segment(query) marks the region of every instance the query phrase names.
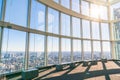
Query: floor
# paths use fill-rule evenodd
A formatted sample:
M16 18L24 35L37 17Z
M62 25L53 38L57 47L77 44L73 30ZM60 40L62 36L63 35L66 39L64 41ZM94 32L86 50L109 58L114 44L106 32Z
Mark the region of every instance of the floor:
M75 67L76 68L70 69L68 65L64 70L60 71L56 71L55 67L51 68L52 69L47 69L41 70L38 77L33 80L120 80L120 61L111 61L103 62L99 61L99 62L96 63L98 64L94 64L94 65L89 62L89 65L87 66L83 66L83 63L78 63L80 64Z

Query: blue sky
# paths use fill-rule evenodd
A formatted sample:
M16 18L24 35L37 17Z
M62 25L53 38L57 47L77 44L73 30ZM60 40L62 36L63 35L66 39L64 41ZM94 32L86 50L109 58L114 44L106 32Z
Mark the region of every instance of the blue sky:
M27 8L28 4L27 0L7 0L7 4L5 17L5 21L8 22L16 24L23 26L26 26L27 24ZM31 22L30 27L36 29L45 31L45 6L39 3L35 3L37 2L34 0L32 0L32 7ZM24 51L25 49L26 33L24 32L12 30L9 30L9 39L8 50L17 51L15 50ZM59 29L58 24L59 26L58 12L50 8L49 7L48 22L48 31L51 32L58 33L57 29L58 30ZM62 34L65 35L70 35L70 16L62 13L61 15L62 17L62 24L61 22ZM82 20L83 24L82 26L83 28L83 32L84 38L90 38L90 25L89 21L85 20ZM73 17L73 24L74 22L73 28L75 29L73 29L76 35L80 36L80 32L78 32L80 28L80 19L76 18ZM39 35L35 35L36 46L37 46L35 51L43 51L45 49L41 48L45 46L40 46L39 48L39 45L43 45L43 41L40 41ZM8 31L6 28L4 32L3 46L3 50L6 50L7 44L8 35ZM70 47L64 47L70 45L69 40L68 38L67 41L64 41L62 42L64 46L61 47L63 47L63 51L67 50L68 52L70 49ZM54 38L52 39L48 39L50 43L49 42L48 46L52 45L52 42L57 40L53 40ZM88 6L83 6L82 4L83 8L83 13L86 13L86 10ZM52 51L57 51L57 49L55 48L50 48L47 50ZM105 34L104 34L106 30L107 29L103 30L104 38L105 38L109 35ZM87 50L89 50L90 45L86 43L84 43L88 45L86 49ZM70 5L67 3L63 3L63 5ZM59 45L56 43L57 45L54 44L54 47L56 47ZM108 25L103 25L103 27L107 26ZM31 51L34 51L32 48L31 47ZM83 3L87 5L89 3ZM107 48L106 46L106 50L110 50ZM35 43L31 43L32 45ZM101 14L102 16L104 15L102 14ZM15 4L18 3L20 4ZM96 36L98 35L97 33ZM97 14L96 15L97 17ZM39 50L40 49L42 50Z

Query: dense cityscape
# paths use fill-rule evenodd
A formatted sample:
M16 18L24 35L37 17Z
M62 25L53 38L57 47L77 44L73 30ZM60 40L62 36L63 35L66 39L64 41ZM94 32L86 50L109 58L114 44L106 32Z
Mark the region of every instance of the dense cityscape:
M10 51L12 52L3 52L1 61L0 66L0 74L8 73L18 71L24 69L24 57L25 53L23 52L14 52ZM41 53L35 52L31 52L29 58L29 68L40 67L44 66L44 54L42 51ZM58 64L58 52L50 52L52 53L48 53L48 65ZM63 52L62 54L62 58L61 60L63 60L60 62L65 63L70 62L71 56L70 57L70 52ZM73 60L76 61L80 61L81 59L81 53L79 52L74 52L75 55L73 55ZM91 60L91 56L90 52L86 52L85 54L84 52L84 59L87 60ZM100 52L95 52L94 55L93 54L95 60L100 59ZM104 56L109 59L112 58L109 56L111 56L109 52L106 52Z

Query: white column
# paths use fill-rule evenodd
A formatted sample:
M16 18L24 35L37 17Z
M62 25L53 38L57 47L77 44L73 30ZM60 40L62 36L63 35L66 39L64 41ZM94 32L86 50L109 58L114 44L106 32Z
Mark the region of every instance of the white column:
M4 21L5 16L6 4L6 0L3 0L2 4L2 8L0 17L0 21ZM1 56L2 50L2 45L3 33L3 27L0 26L0 60L1 62L1 57L2 55Z
M25 70L29 69L28 68L29 60L29 41L30 33L28 32L26 32L26 41L25 54L25 60L24 58L25 62L24 60L25 64L24 63L25 66ZM27 27L30 28L30 21L31 9L31 0L28 0L28 5L27 18Z
M46 35L45 38L45 44L44 48L45 46L45 51L44 55L45 59L45 64L43 65L47 66L48 64L48 56L47 52L48 54L47 48L48 50L48 35ZM47 33L48 29L48 6L46 6L46 8L45 15L46 13L45 20L45 30Z

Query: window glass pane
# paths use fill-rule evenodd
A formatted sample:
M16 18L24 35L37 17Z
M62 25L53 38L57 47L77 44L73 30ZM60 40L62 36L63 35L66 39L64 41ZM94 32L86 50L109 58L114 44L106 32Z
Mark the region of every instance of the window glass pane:
M89 16L89 3L83 0L81 0L81 10L83 15L85 15Z
M82 24L83 34L83 38L90 38L90 22L86 20L82 20Z
M101 50L100 41L93 41L93 58L94 60L101 59Z
M100 18L104 20L108 20L107 11L107 7L103 6L100 6L99 10L100 8Z
M48 8L48 32L54 33L57 34L59 33L59 12L51 8Z
M67 15L62 13L61 16L61 34L63 35L70 36L70 16Z
M59 0L53 0L54 2L59 3Z
M5 20L6 22L10 22L18 25L25 26L27 25L27 14L28 4L28 0L7 0L6 3L7 1L6 6ZM20 4L17 4L18 3Z
M44 36L36 34L32 34L31 32L30 37L30 42L29 55L29 68L33 68L39 66L40 67L44 66Z
M97 22L92 22L92 38L95 39L100 39L100 32L99 29L100 31L99 27L99 23Z
M112 25L113 27L114 25L113 29L114 37L117 41L118 40L120 39L120 22L117 22Z
M2 5L3 0L0 0L0 17L1 19L1 15Z
M91 4L91 17L98 18L99 16L99 6L95 4Z
M114 51L115 49L115 54L114 55L115 59L116 59L120 60L120 41L116 41L115 44ZM112 56L112 55L111 54L111 56Z
M110 42L104 42L102 43L103 47L102 45L103 49L103 54L102 58L112 59L111 58L111 53L110 46Z
M71 54L71 43L70 39L62 38L62 45L61 43L62 47L61 45L62 57L62 63L64 63L71 62L71 58L70 60Z
M81 40L73 40L73 61L80 61L81 59Z
M34 29L45 31L45 6L36 0L32 0L31 14L31 18L30 27Z
M72 24L73 36L76 37L81 37L80 34L81 34L80 31L80 19L73 17L72 18Z
M72 0L72 10L76 12L80 13L80 5L79 0Z
M61 0L61 5L69 9L70 7L70 0Z
M58 64L58 60L59 60L58 56L59 50L59 38L55 37L50 37L49 35L48 40L48 65L51 65Z
M24 61L25 47L25 41L26 43L25 37L26 39L26 33L24 32L13 30L4 28L3 38L2 47L2 57L1 62L3 63L0 63L0 68L1 66L0 71L0 73L8 73L18 71L23 69L24 67L24 63L23 65Z
M101 23L101 28L102 36L102 40L109 40L109 27L107 23Z
M84 40L83 43L84 55L84 60L91 60L91 41Z
M120 2L119 2L117 3L116 3L110 6L111 10L110 8L111 14L110 12L111 16L111 20L113 20L120 19L120 11L119 13L120 7Z

